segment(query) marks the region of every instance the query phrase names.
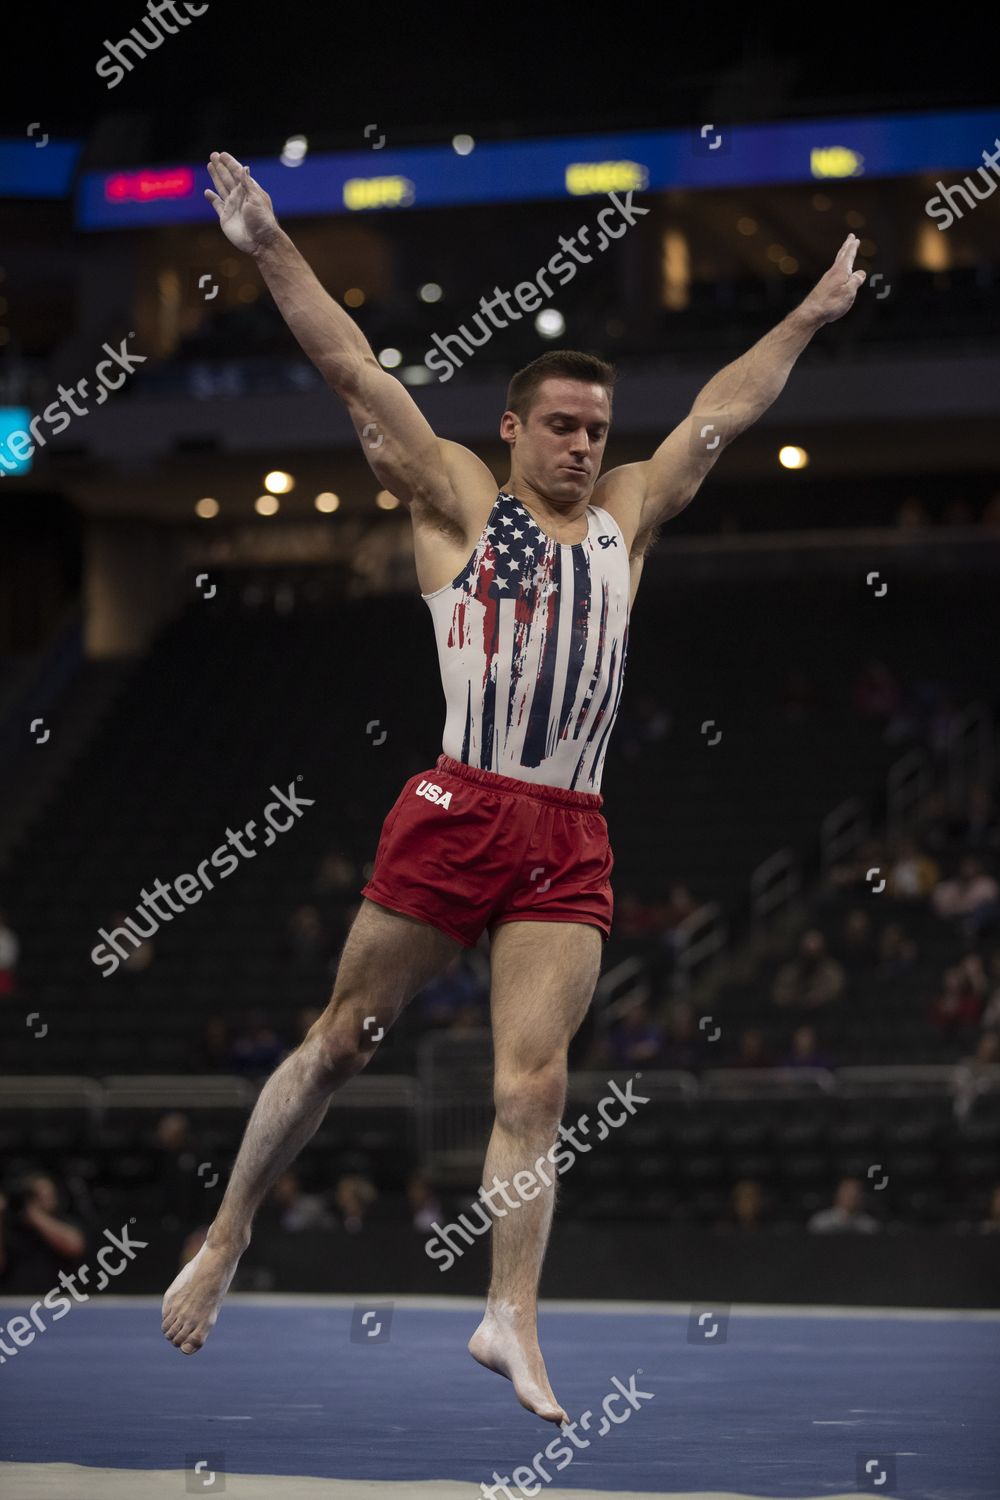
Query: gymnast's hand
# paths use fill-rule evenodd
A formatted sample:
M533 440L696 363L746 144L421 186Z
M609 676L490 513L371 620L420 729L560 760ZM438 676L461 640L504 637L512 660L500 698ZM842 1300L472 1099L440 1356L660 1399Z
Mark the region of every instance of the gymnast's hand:
M252 255L276 236L279 229L270 196L251 176L248 167L241 166L228 152L212 152L207 167L219 193L206 188L205 195L217 211L223 231L235 248Z
M854 260L859 244L858 237L849 234L840 249L833 264L805 299L801 306L812 313L822 324L837 320L847 312L853 304L858 290L867 277L864 271L853 271Z

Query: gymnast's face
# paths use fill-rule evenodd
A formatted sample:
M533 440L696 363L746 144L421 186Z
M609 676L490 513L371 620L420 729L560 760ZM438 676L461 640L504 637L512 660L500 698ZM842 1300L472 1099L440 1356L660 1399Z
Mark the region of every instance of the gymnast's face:
M610 425L610 402L603 386L556 376L541 382L524 424L514 413L505 412L501 433L511 446L512 483L524 482L552 503L571 509L588 500L599 474Z

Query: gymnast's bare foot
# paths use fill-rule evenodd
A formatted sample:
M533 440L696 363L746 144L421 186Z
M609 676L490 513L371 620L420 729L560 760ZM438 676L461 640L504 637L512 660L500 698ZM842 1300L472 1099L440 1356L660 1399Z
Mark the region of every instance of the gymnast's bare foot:
M511 1380L520 1403L528 1410L558 1425L569 1420L567 1414L558 1403L551 1389L539 1345L533 1316L521 1312L509 1302L488 1306L483 1321L468 1343L469 1352L479 1363Z
M182 1270L165 1293L162 1309L162 1329L168 1340L186 1354L194 1354L202 1347L217 1318L221 1305L235 1273L243 1249L212 1245L207 1241Z

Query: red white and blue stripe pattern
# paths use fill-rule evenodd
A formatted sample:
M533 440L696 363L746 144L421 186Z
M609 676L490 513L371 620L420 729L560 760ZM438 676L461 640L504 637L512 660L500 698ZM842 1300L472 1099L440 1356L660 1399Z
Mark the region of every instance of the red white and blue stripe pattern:
M517 779L585 791L599 792L606 747L619 707L627 655L630 579L627 549L619 527L608 511L589 506L587 539L573 545L556 542L541 531L515 496L501 491L466 568L454 581L423 597L432 612L447 710L442 752L456 760Z

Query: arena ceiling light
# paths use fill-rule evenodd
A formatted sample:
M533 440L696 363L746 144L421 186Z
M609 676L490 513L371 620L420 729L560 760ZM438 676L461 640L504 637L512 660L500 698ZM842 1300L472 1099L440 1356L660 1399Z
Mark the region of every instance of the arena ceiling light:
M383 489L376 494L375 501L377 507L384 510L390 510L398 508L400 501L388 491Z
M551 339L560 338L565 332L565 321L562 314L555 309L550 308L541 310L536 316L534 322L536 331L540 336Z
M810 460L808 453L805 449L795 445L785 445L779 450L778 459L782 467L793 470L801 469L807 466Z
M391 369L397 368L402 362L402 355L399 349L391 346L380 351L378 355L379 361L384 368Z
M271 516L277 513L279 509L279 501L273 494L265 494L258 497L254 503L254 507L258 514L265 516Z
M218 515L220 508L218 502L213 498L207 496L196 501L195 512L200 518L207 519L213 518Z
M271 494L287 494L294 488L295 480L290 474L284 471L275 470L268 473L264 478L264 486Z
M316 510L322 513L333 513L339 508L340 502L339 496L333 492L322 492L315 497L314 504Z
M429 304L436 303L441 300L443 294L441 286L434 282L428 282L420 286L418 294L422 301Z
M296 167L302 164L308 152L308 139L304 136L299 135L289 137L284 144L280 157L281 163L288 167Z
M474 138L470 135L461 133L454 136L452 140L452 146L454 151L461 156L467 156L474 150L475 144Z

